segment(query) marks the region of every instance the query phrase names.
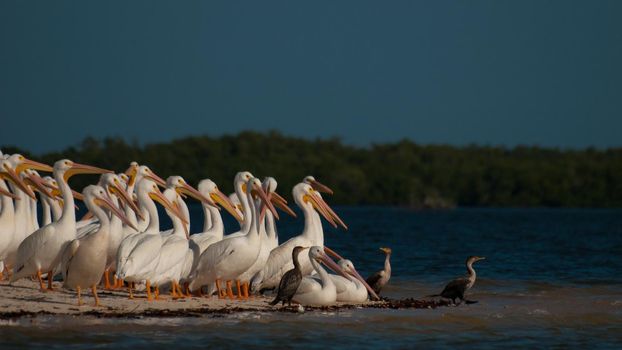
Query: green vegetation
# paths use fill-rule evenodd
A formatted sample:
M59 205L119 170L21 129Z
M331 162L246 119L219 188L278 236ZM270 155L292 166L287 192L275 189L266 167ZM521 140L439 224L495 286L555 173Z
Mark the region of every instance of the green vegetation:
M240 170L248 170L257 176L273 175L279 182L279 192L289 194L290 189L306 175L312 175L335 190L331 203L348 204L384 204L416 207L481 206L622 207L622 149L594 150L563 150L534 147L518 147L514 148L470 146L462 148L442 145L423 146L406 140L389 144L377 144L363 149L342 144L339 139L323 139L309 140L284 136L277 132L262 133L243 132L235 136L210 137L206 136L178 139L171 142L143 146L133 145L119 138L108 138L101 140L87 138L77 147L71 147L61 151L32 157L50 164L59 159L66 158L119 171L125 170L132 159L147 165L163 177L174 174L182 175L189 183L196 184L200 179L210 177L226 191L231 190L233 175ZM94 179L75 178L71 184L77 188ZM29 156L28 152L12 147L2 147L5 153L20 152Z

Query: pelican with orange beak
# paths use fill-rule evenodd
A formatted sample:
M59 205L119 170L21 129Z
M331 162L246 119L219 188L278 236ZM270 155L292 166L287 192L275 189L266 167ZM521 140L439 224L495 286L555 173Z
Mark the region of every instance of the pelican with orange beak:
M53 170L54 178L59 186L63 201L63 211L59 220L42 227L23 240L18 249L14 271L11 282L28 276L37 275L41 289L45 289L41 277L42 271L48 274L48 289L51 290L54 271L60 262L60 256L63 248L67 243L76 238L77 235L74 198L68 183L70 177L77 174L99 174L111 171L91 166L77 163L67 159L56 161Z
M99 225L94 232L79 239L72 240L63 251L61 259L61 268L64 282L63 287L77 290L78 305L82 305L81 296L81 289L90 287L95 300L95 306L100 306L96 288L106 267L107 259L107 250L111 226L110 219L104 209L108 210L113 216L118 218L125 224L132 226L130 222L115 204L103 187L96 185L90 185L83 190L84 201L89 210L93 212L99 221Z
M305 223L304 229L301 234L290 239L272 250L268 259L263 269L254 276L251 281L251 291L257 292L263 289L271 289L277 287L282 275L293 267L291 254L295 246L318 246L323 247L324 243L324 235L320 215L326 219L333 227L342 226L345 230L347 227L343 221L326 203L322 198L318 191L314 190L311 185L304 183L299 183L292 190L293 197L295 202L303 212ZM313 270L313 266L307 255L300 255L300 266L303 276L310 274Z
M193 279L189 286L191 290L196 290L205 285L211 286L215 282L220 298L225 296L220 287L220 281L227 281L227 296L233 298L231 286L231 281L237 278L253 265L259 253L259 212L254 199L255 195L272 213L278 220L278 214L263 189L260 181L254 177L245 182L247 204L250 210L250 227L246 234L223 240L210 245L200 257L193 275ZM238 295L243 298L248 298L248 285L246 284L244 293L240 293L240 288L238 282Z
M117 254L117 268L116 277L131 283L129 287L129 297L133 298L132 288L134 283L146 282L148 300L154 300L151 291L151 284L161 253L160 249L162 245L163 239L160 233L158 213L154 201L158 202L171 213L179 218L182 222L187 223L187 221L174 204L169 201L159 189L155 182L151 178L145 177L137 184L136 192L140 207L146 211L149 219L148 225L145 231L130 235L123 240L120 245Z

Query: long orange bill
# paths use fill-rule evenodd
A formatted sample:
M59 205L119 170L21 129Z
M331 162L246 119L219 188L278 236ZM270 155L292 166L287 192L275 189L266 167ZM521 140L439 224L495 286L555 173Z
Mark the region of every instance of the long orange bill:
M65 172L64 176L64 180L67 182L70 177L74 175L81 174L95 174L112 173L112 171L84 164L74 163L70 169Z
M0 195L3 195L16 200L20 200L18 199L20 198L11 192L7 190L0 188Z
M317 191L324 193L325 193L332 195L334 191L327 186L323 184L316 180L312 180L308 182L312 187L314 189Z
M230 200L228 196L223 193L217 188L209 195L213 201L221 206L231 215L239 222L244 221L235 208L234 204Z
M322 200L319 196L314 193L308 193L304 196L306 196L313 206L331 225L336 228L338 226L337 225L333 219L329 212L326 211L325 207L321 204Z
M205 196L198 191L187 183L182 184L179 188L178 186L179 191L188 195L202 202L212 206L216 207L216 204L212 199Z
M348 228L346 224L343 221L332 209L323 199L318 196L317 197L319 201L319 202L330 215L336 223L337 223L347 230Z
M46 184L41 177L29 171L24 174L26 174L26 178L24 180L29 183L38 191L42 194L48 197L53 198L53 196L52 192L48 190Z
M184 224L188 224L188 222L185 218L183 214L179 212L175 206L167 199L159 189L154 190L150 192L150 197L154 200L158 202L166 209L167 209L181 220Z
M356 269L352 266L352 268L348 273L361 282L365 287L374 300L378 300L380 299L378 295L375 292L368 284L364 278L360 275Z
M272 213L276 219L279 219L279 216L275 208L271 202L267 195L260 186L256 185L252 186L254 187L253 189L258 195L261 200L268 208Z
M125 190L121 188L118 184L114 183L110 186L111 192L112 192L131 208L141 220L144 220L144 217L137 205L129 196Z
M5 163L3 165L3 169L0 173L4 177L15 184L18 188L30 197L36 200L36 196L30 187L26 184L23 181L17 173L10 167Z
M333 250L329 248L326 246L324 246L324 251L328 254L332 256L338 260L343 260L345 259Z
M115 206L109 197L104 197L102 198L96 198L95 201L96 204L106 208L108 209L116 216L126 225L137 231L138 231L138 228L126 217L124 213L120 211L118 207Z
M335 272L341 275L346 278L348 278L348 276L346 272L337 264L329 257L326 254L322 253L318 258L320 262L321 262Z
M149 173L145 175L145 177L150 179L155 182L155 183L161 187L165 188L166 186L166 181L165 181L160 177L151 171L149 171Z
M51 172L54 170L51 166L38 162L28 159L24 159L16 168L15 170L17 174L19 174L23 171L27 169L39 170L42 171L47 172Z
M293 217L297 217L296 213L290 208L287 206L287 202L279 195L275 192L271 192L269 195L270 198L272 203L277 207L289 215Z

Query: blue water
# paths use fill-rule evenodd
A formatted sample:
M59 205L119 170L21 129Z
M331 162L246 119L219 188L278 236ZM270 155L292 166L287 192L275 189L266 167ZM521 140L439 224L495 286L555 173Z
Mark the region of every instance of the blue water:
M420 347L449 348L547 347L622 348L622 210L562 209L460 209L448 211L412 211L404 209L375 207L338 207L337 211L351 228L347 231L326 229L325 244L353 260L360 273L366 275L382 267L383 256L378 247L388 246L393 249L393 279L383 294L394 298L419 297L439 291L448 280L465 273L464 260L469 255L487 256L487 260L476 263L478 280L469 297L480 302L474 305L428 310L382 310L358 309L335 312L308 312L303 314L245 313L222 317L116 319L110 320L64 317L42 317L4 322L0 328L0 340L4 347L89 348L103 347L130 348L177 346L188 348L251 346L323 348L337 346L345 348L403 348ZM302 231L302 219L284 218L279 224L279 233L282 240ZM194 231L201 227L202 218L199 207L191 207ZM233 222L227 218L228 233L234 229Z

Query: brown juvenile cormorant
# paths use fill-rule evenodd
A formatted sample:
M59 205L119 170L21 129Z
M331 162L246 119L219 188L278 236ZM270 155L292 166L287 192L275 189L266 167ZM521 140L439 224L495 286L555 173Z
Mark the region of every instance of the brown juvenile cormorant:
M298 254L308 247L296 246L292 252L292 257L294 268L286 272L282 277L280 281L276 298L269 305L275 305L281 301L283 306L287 301L289 306L291 306L291 301L297 290L302 280L302 275L300 265L298 259Z
M390 257L392 252L391 248L383 248L385 247L379 249L386 254L385 258L384 269L377 272L368 277L366 281L369 286L374 290L376 294L380 294L381 289L387 284L391 276L391 272Z
M470 301L465 299L464 296L465 292L471 288L474 284L476 279L476 273L472 265L476 262L480 260L484 260L486 257L470 256L466 261L466 265L468 273L466 277L457 278L448 283L440 294L430 295L427 297L434 297L439 296L443 298L452 299L453 304L456 304L456 299L460 299L460 303L466 300L467 304L471 303L475 303L478 301Z

